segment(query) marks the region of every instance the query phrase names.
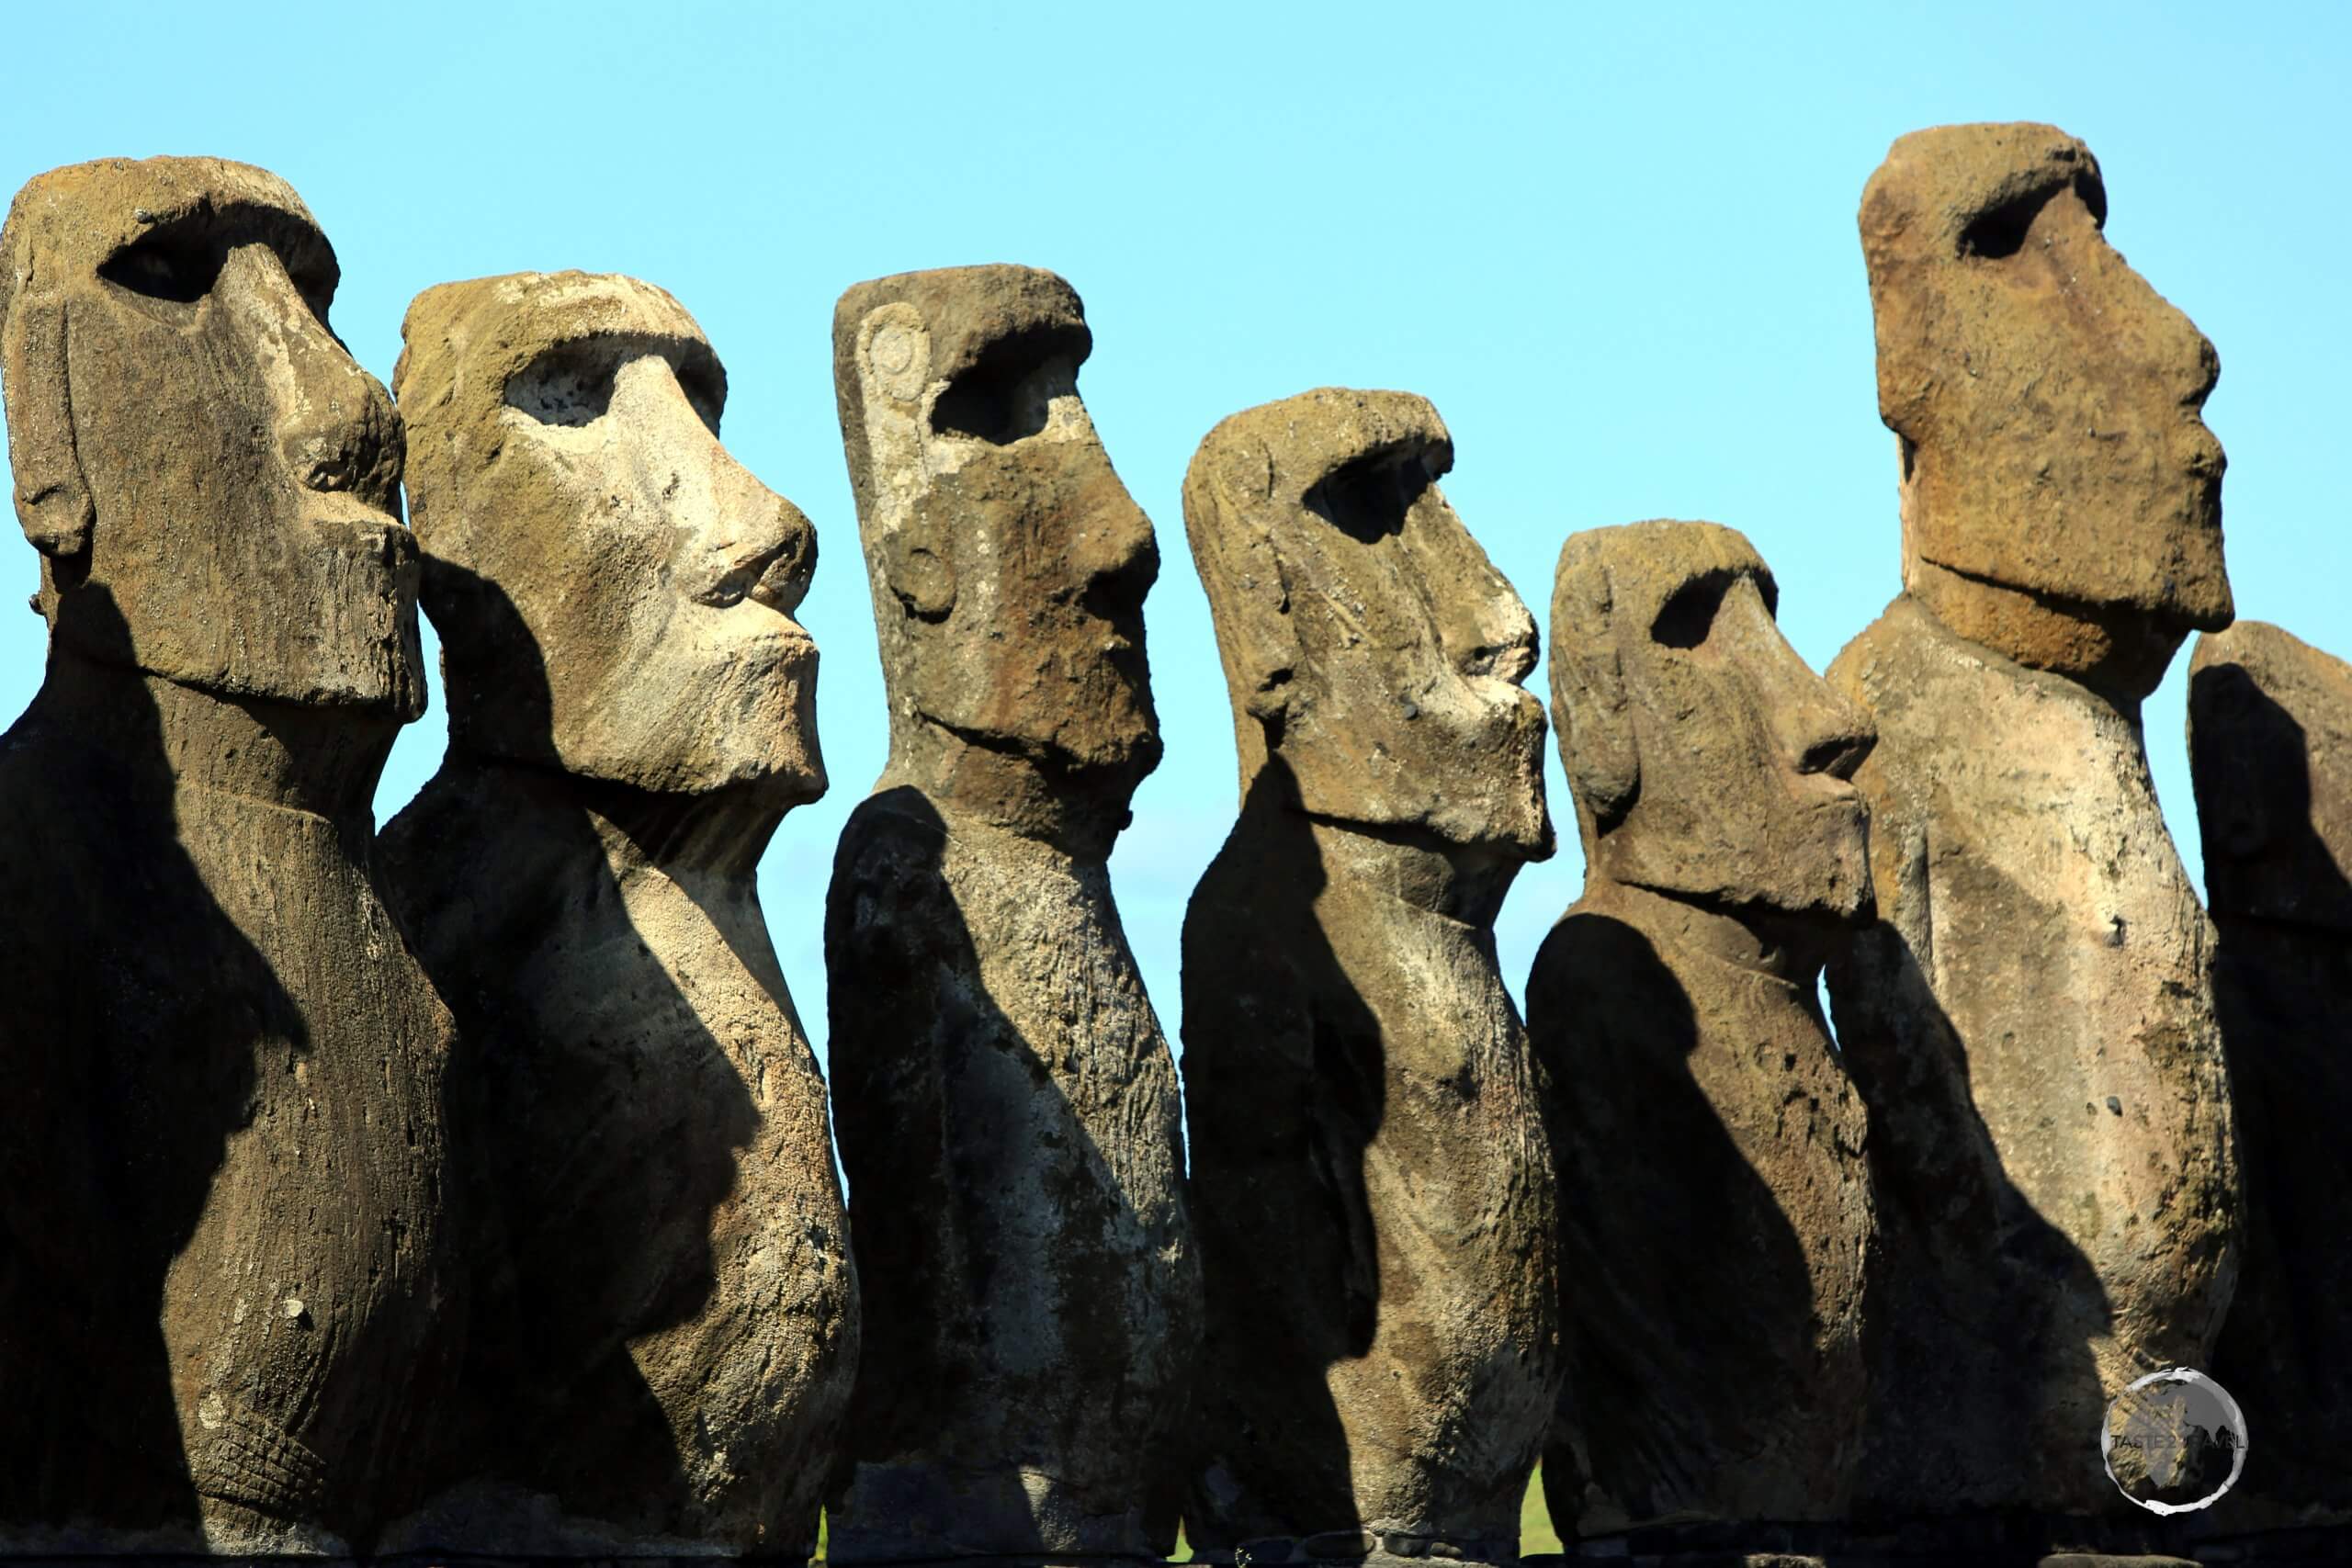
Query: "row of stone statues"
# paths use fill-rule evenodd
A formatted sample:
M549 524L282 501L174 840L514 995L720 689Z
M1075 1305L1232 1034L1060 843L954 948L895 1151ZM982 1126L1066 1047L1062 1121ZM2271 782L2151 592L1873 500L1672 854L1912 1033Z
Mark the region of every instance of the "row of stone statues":
M1883 415L1900 444L1904 592L1821 678L1781 637L1770 570L1728 527L1652 521L1569 537L1552 600L1551 693L1589 877L1512 1006L1491 927L1517 868L1550 854L1533 621L1438 488L1454 455L1436 410L1408 393L1315 390L1218 423L1186 474L1182 507L1233 704L1241 809L1184 922L1182 1083L1122 931L1105 862L1159 750L1143 648L1154 532L1112 468L1076 387L1091 344L1077 295L1053 274L1007 265L909 274L853 287L835 312L835 380L891 710L888 767L842 834L825 908L830 1097L769 945L752 872L786 812L822 793L812 643L791 618L816 569L815 529L720 445L726 374L695 321L662 290L625 277L528 274L433 288L410 307L392 402L325 324L336 264L295 193L261 170L199 158L85 164L33 180L0 233L0 345L17 512L40 557L48 677L0 749L8 928L0 936L0 1551L806 1555L823 1509L839 1561L1159 1557L1182 1530L1205 1561L1515 1560L1521 1497L1537 1460L1562 1534L2003 1529L2093 1541L2127 1508L2100 1468L2101 1411L2145 1370L2208 1365L2236 1388L2272 1459L2229 1500L2245 1529L2352 1520L2352 1257L2334 1212L2352 963L2352 670L2260 625L2199 644L2190 727L2219 943L2157 813L2138 708L2189 630L2227 626L2210 344L2107 245L2098 164L2063 132L2026 125L1945 128L1898 141L1862 202ZM368 802L395 730L423 708L417 604L441 634L450 739L442 770L379 836Z

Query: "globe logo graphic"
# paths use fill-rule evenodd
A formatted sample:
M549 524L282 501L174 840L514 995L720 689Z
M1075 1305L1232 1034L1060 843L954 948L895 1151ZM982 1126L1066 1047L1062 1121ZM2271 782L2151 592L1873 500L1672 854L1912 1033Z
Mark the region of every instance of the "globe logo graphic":
M2130 1384L2109 1406L2099 1442L2106 1472L2126 1498L2159 1516L2203 1509L2225 1494L2240 1476L2248 1443L2243 1413L2229 1391L2203 1373L2188 1368L2171 1368L2145 1375Z

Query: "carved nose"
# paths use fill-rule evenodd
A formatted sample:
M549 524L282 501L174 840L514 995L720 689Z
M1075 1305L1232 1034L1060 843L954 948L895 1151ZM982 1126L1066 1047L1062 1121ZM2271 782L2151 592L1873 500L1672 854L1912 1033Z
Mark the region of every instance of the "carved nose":
M712 590L702 596L707 602L725 605L747 597L788 615L805 598L817 563L817 536L812 523L796 504L763 485L714 441L711 496L720 525L720 570Z
M776 541L748 592L748 597L788 615L801 603L812 581L817 557L817 536L813 525L794 502L775 495Z
M1159 559L1150 521L1105 462L1102 473L1083 491L1082 513L1069 547L1069 562L1091 596L1139 600L1156 580Z
M1506 581L1491 573L1490 592L1482 603L1474 600L1467 615L1441 619L1441 642L1457 668L1465 675L1520 684L1534 668L1540 653L1540 637L1532 615Z
M1824 774L1849 782L1876 745L1875 728L1861 709L1813 673L1791 649L1787 658L1802 679L1802 689L1771 705L1772 723L1785 757L1799 775Z
M261 345L259 370L273 401L278 450L299 483L314 492L350 492L376 510L396 513L403 452L402 426L386 389L360 367L301 297L275 251L264 243L237 246L224 263L215 289L248 342Z

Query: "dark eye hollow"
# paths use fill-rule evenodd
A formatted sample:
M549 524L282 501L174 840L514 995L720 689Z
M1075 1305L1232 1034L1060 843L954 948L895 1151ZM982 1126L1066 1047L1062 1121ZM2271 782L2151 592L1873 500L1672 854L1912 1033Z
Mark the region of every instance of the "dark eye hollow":
M1964 227L1956 248L1961 257L2000 259L2017 254L2022 248L2036 217L2055 193L2048 190L2030 193L1977 215Z
M508 404L544 424L571 427L585 426L609 411L619 363L614 354L588 345L562 345L544 355L510 380L505 392Z
M1401 532L1407 515L1432 482L1433 473L1419 453L1388 451L1349 463L1326 476L1303 496L1305 507L1351 537L1367 544Z
M153 233L119 250L97 269L100 276L109 283L146 298L178 304L193 304L210 293L225 258L220 247L168 233Z
M1053 396L1074 390L1078 366L1085 357L1088 342L1082 332L1062 327L1046 327L1014 333L989 345L938 397L932 411L933 431L1004 446L1035 434L1046 427Z
M1709 571L1684 583L1670 595L1654 619L1651 630L1653 641L1662 646L1684 649L1697 648L1706 641L1720 606L1734 579L1729 572Z

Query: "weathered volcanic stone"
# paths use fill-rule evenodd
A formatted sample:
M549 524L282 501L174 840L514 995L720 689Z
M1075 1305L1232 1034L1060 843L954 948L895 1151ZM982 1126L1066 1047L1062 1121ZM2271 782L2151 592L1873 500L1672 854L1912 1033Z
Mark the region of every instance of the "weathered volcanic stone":
M9 922L0 941L0 1066L10 1086L0 1130L0 1549L15 1551L349 1551L411 1495L415 1428L440 1393L430 1331L456 1321L442 1279L442 1074L450 1019L403 944L368 871L371 793L397 728L422 710L414 542L397 519L402 436L390 400L325 324L338 273L331 248L293 191L263 170L204 158L89 163L39 176L18 195L0 239L0 351L18 518L44 559L38 604L51 626L45 684L0 747L0 874Z
M428 289L411 305L395 384L414 432L409 490L424 556L423 600L442 637L450 691L450 749L439 773L384 831L379 850L398 910L463 1029L451 1073L450 1156L468 1223L465 1257L476 1305L462 1400L446 1427L441 1497L405 1527L402 1545L524 1555L734 1551L797 1558L814 1549L820 1484L855 1371L856 1293L819 1068L787 994L757 899L754 867L786 812L825 789L814 718L815 648L792 617L816 563L807 517L749 474L718 442L726 378L705 335L668 293L627 277L562 274L494 277Z
M1159 565L1151 527L1112 469L1075 386L1091 342L1077 295L1052 273L989 265L898 276L851 288L835 311L836 383L891 707L889 761L842 837L827 906L831 1066L866 1312L865 1354L827 1510L834 1561L1085 1554L1164 1557L1174 1531L1164 1487L1197 1338L1199 1279L1184 1213L1177 1075L1116 915L1105 863L1135 788L1160 756L1143 646L1142 603Z
M1537 658L1533 622L1433 483L1452 464L1451 438L1430 403L1410 394L1321 389L1232 416L1203 441L1183 489L1188 534L1214 615L1235 718L1243 795L1239 822L1193 896L1183 931L1185 1070L1208 1327L1191 1427L1185 1529L1212 1561L1323 1556L1517 1558L1519 1506L1559 1389L1555 1181L1523 1030L1498 972L1491 921L1517 869L1554 847L1542 794L1543 708L1520 684Z
M2189 749L2212 918L2219 932L2215 990L2238 1119L2247 1195L2245 1263L2211 1369L2248 1414L2254 1438L2239 1485L2210 1512L2216 1529L2352 1521L2352 1250L2342 1212L2352 1181L2352 667L2265 623L2242 622L2199 640L2190 666Z
M1869 183L1860 215L1877 330L1881 412L1901 444L1905 592L1831 664L1829 679L1871 711L1882 739L1855 779L1872 807L1871 866L1880 920L1828 967L1838 1038L1871 1111L1870 1149L1889 1263L1871 1303L1872 1423L1855 1502L1862 1514L1912 1517L1992 1507L2040 1515L2128 1509L2103 1473L2095 1444L2107 1401L2144 1371L2205 1363L2234 1280L2240 1210L2229 1096L2211 989L2211 932L2168 836L2146 767L2138 707L2189 627L2223 626L2233 613L2221 558L2218 446L2197 414L2217 371L2211 345L2106 244L2098 168L2082 144L2046 126L1970 126L1905 136Z
M450 1490L404 1529L404 1544L520 1554L721 1551L802 1556L814 1550L820 1486L856 1367L856 1291L826 1121L826 1090L770 945L752 872L785 813L827 787L816 744L816 648L790 617L817 564L810 520L736 463L717 437L728 382L707 339L674 298L631 278L527 273L430 288L410 306L395 382L415 434L409 489L424 552L424 595L449 669L449 756L383 836L380 852L400 915L464 1029L452 1073L452 1161L468 1217L468 1275L479 1305L441 1474Z
M1867 718L1805 666L1774 626L1775 581L1744 536L1709 523L1649 522L1574 535L1562 550L1553 602L1551 689L1588 867L1585 891L1542 947L1527 987L1529 1030L1545 1083L1563 1190L1560 1293L1567 1381L1543 1474L1554 1518L1589 1534L1673 1520L1823 1520L1841 1517L1859 1450L1863 1405L1863 1275L1873 1231L1862 1103L1831 1043L1816 993L1828 946L1871 909L1865 807L1849 781L1875 740Z

